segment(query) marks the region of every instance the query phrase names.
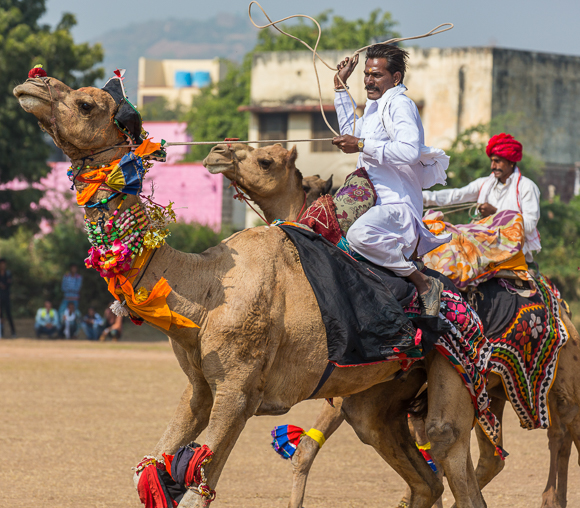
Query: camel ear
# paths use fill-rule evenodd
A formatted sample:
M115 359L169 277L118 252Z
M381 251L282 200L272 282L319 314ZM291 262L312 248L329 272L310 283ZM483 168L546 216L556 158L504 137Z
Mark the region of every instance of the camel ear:
M323 195L328 194L330 194L331 189L332 189L333 180L333 176L332 174L326 182L324 188Z
M297 148L295 144L290 150L287 155L286 158L286 165L289 166L295 166L295 164L297 157Z

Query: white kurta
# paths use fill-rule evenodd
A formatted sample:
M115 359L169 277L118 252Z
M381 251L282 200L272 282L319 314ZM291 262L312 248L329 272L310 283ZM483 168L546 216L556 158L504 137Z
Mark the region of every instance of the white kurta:
M518 211L522 213L526 240L523 251L529 261L532 250L540 251L539 240L537 233L537 224L540 217L540 192L536 184L531 180L523 175L519 176L519 170L508 177L504 185L496 178L485 200L499 211L508 210ZM423 191L423 201L425 206L443 206L471 202L480 202L480 193L484 185L490 177L481 177L462 188L446 189L435 191ZM519 177L519 182L512 181ZM517 196L513 196L513 192L517 192Z
M359 155L357 167L365 167L376 190L378 198L376 205L357 220L348 231L347 238L351 248L374 263L388 268L401 277L409 275L417 268L409 260L417 247L418 256L422 256L450 239L434 237L423 225L422 220L423 203L421 194L424 168L419 162L424 138L423 128L417 108L413 101L401 93L389 96L390 89L378 100L367 100L363 118L357 118L354 136L365 139L364 151ZM353 108L347 92L336 92L335 105L341 134L353 134ZM389 139L379 112L389 115L389 127L395 139ZM386 100L391 100L389 107L384 108Z

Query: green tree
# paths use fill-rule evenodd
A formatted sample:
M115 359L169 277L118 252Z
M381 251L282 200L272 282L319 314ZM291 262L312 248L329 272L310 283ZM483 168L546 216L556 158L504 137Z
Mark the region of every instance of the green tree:
M228 61L228 70L224 79L203 90L193 101L191 110L187 113L185 118L188 124L188 131L195 141L205 141L222 140L226 137L237 137L242 140L247 139L249 113L237 111L240 106L249 104L252 59L255 52L268 51L308 50L297 41L281 34L273 29L266 29L259 32L257 45L244 59L240 65ZM331 17L331 10L321 13L317 18L323 28L319 49L354 49L399 36L392 28L397 24L392 19L390 13L377 9L371 13L368 19L360 19L349 21L339 16ZM280 25L283 30L302 39L313 47L318 34L318 29L312 22L301 19L296 23L288 23ZM201 160L209 153L211 146L193 146L187 160Z
M186 113L185 118L188 124L188 131L195 141L203 141L222 140L227 137L236 137L242 140L247 139L249 117L248 113L238 111L238 107L249 102L251 64L251 56L247 54L241 66L227 61L228 69L224 78L217 83L202 89L201 93L193 99L191 109ZM188 160L199 161L206 157L212 146L194 145L186 158Z
M172 106L169 103L165 97L157 97L157 98L141 107L140 111L143 121L181 121L184 115L184 106L179 102Z
M22 110L12 93L13 87L27 78L28 71L36 64L42 64L49 74L73 87L89 86L98 78L103 77L103 69L93 67L104 58L101 45L75 44L70 31L77 22L72 14L64 14L59 24L53 29L47 25L40 25L38 21L45 11L45 0L0 0L0 155L0 185L17 178L29 184L39 181L49 170L45 162L50 152L50 147L46 143L34 117ZM16 229L23 226L34 231L38 229L40 218L49 216L48 212L37 206L43 192L29 185L26 189L18 191L0 190L0 236L6 237L14 233Z

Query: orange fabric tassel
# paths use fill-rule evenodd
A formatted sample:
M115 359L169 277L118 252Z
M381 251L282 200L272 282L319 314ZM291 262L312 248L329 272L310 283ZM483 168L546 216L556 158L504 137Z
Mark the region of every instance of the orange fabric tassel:
M161 278L155 285L146 300L140 303L135 298L134 290L128 279L124 275L119 275L109 280L109 290L116 298L120 300L119 296L124 295L127 306L134 313L138 315L146 321L167 330L174 324L180 328L186 327L190 328L199 327L195 323L179 314L172 312L166 302L166 298L170 294L172 290L165 278Z
M90 184L82 190L77 192L77 203L82 206L88 202L98 189L101 184L105 182L108 175L121 159L113 162L110 166L92 171L78 176L77 181Z

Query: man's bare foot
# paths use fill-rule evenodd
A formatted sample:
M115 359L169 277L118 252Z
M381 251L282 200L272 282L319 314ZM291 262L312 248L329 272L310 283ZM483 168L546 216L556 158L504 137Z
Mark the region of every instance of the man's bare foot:
M434 278L429 277L430 286L428 290L420 294L420 298L422 303L424 307L425 314L431 316L438 316L440 309L441 295L444 288L443 284L438 280Z

